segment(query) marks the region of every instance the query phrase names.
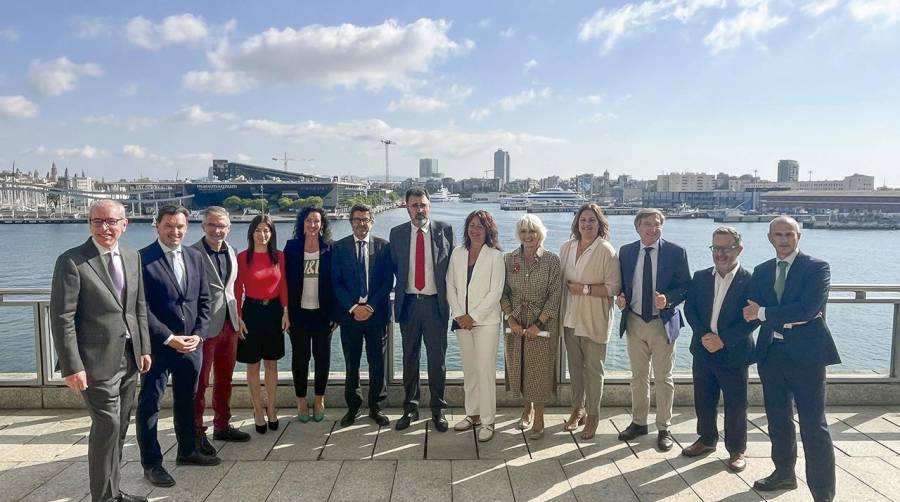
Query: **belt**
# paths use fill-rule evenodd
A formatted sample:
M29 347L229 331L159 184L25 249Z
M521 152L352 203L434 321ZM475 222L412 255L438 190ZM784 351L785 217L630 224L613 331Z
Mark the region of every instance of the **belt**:
M269 299L261 300L263 299L257 299L248 297L244 297L244 302L247 303L265 306L276 303L276 302L280 304L280 297L276 297Z
M428 295L424 294L410 293L406 293L407 298L408 297L413 297L418 300L430 299L431 298L435 298L438 296L435 294Z

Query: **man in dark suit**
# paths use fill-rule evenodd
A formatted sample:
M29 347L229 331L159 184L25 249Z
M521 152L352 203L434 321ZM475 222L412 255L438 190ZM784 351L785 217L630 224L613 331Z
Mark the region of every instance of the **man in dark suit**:
M799 252L800 227L794 218L780 216L770 222L768 238L776 253L776 257L757 266L753 273L749 300L743 310L745 319L762 323L755 348L762 385L775 471L769 476L754 483L754 490L765 491L796 488L795 468L797 452L792 400L799 416L800 431L806 458L806 481L816 502L831 501L835 495L835 472L834 453L825 415L826 387L825 373L827 365L840 364L840 358L824 317L830 286L830 271L828 263Z
M196 450L195 439L194 400L202 361L202 340L206 337L210 320L209 287L203 263L206 258L194 248L181 246L188 228L188 212L184 207L165 206L159 209L156 218L158 240L141 250L144 286L148 307L149 328L154 365L142 379L136 418L137 436L145 476L154 486L172 487L176 482L162 466L162 454L157 436L158 417L160 405L170 374L172 375L173 407L175 430L178 446L177 465L218 465L219 457L206 455Z
M370 234L374 219L369 206L359 204L352 207L350 213L352 234L336 242L333 247L334 265L331 269L332 287L336 298L335 313L341 328L341 341L346 363L345 378L345 398L348 410L340 422L342 427L352 425L363 402L359 383L360 362L364 341L369 369L369 392L368 396L369 416L380 426L389 426L389 420L381 409L381 402L387 397L385 367L387 327L391 320L389 296L393 283L393 273L388 242Z
M621 248L619 253L622 282L622 291L616 301L621 311L620 337L628 332L627 345L631 369L632 423L618 435L620 440L627 441L648 433L648 418L650 403L650 369L652 363L656 393L656 423L658 431L657 443L660 450L669 451L675 443L668 429L670 425L674 398L674 382L672 374L675 356L675 341L683 324L680 312L676 307L685 299L691 278L686 252L682 247L661 238L661 231L666 217L658 209L646 208L638 211L633 222L640 239Z
M694 273L684 308L685 317L694 331L689 350L694 355L692 368L698 440L681 452L685 457L695 457L715 451L718 439L717 416L720 391L724 395L725 419L725 444L730 456L726 464L734 473L746 469L745 453L747 438L747 402L748 368L754 358L754 344L752 333L758 323L744 320L742 310L747 300L751 274L740 265L739 258L743 250L740 232L731 227L719 227L713 232L711 249L715 266Z
M450 313L446 292L446 276L450 255L454 246L452 227L446 223L430 220L430 201L424 189L416 187L408 189L405 196L410 222L392 228L390 234L390 249L396 281L395 290L395 318L400 323L403 353L404 415L397 421L396 430L403 430L419 417L420 350L424 339L427 360L431 410L435 429L444 433L448 427L444 412L447 404L444 398L448 322Z
M92 203L89 214L91 236L85 243L64 252L56 261L51 288L50 311L53 340L58 356L59 371L70 389L82 395L91 417L91 429L88 441L88 462L91 497L93 501L147 501L145 497L124 494L120 489L120 464L122 448L134 403L138 373L145 373L151 368L150 343L140 258L136 251L119 246L118 240L125 231L128 223L122 203L105 199Z

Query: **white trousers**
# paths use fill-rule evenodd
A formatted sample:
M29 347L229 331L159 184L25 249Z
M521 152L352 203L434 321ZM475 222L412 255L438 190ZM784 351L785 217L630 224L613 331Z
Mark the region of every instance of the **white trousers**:
M476 326L471 330L457 329L456 333L463 367L466 416L472 416L479 415L483 425L494 424L496 411L496 364L498 347L500 335L498 323L484 326Z

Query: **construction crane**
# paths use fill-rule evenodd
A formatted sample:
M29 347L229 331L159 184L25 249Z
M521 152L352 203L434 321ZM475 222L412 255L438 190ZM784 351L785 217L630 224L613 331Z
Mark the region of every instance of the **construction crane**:
M494 170L490 169L487 169L482 171L484 174L484 179L488 179L488 175Z
M382 138L380 142L384 144L385 152L385 182L390 183L389 164L389 146L397 143L389 139Z
M282 161L283 163L284 171L288 171L288 161L298 160L296 159L287 157L287 153L285 152L284 152L282 157L280 158L276 157L272 157L272 160L277 162L278 161Z

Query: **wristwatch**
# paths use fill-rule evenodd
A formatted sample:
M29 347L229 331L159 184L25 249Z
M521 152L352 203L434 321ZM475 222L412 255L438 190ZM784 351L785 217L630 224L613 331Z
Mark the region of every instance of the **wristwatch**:
M508 321L511 316L511 314L508 314L504 313L503 316L504 321Z
M591 289L591 288L590 284L584 284L582 290L582 294L585 295L590 295Z

